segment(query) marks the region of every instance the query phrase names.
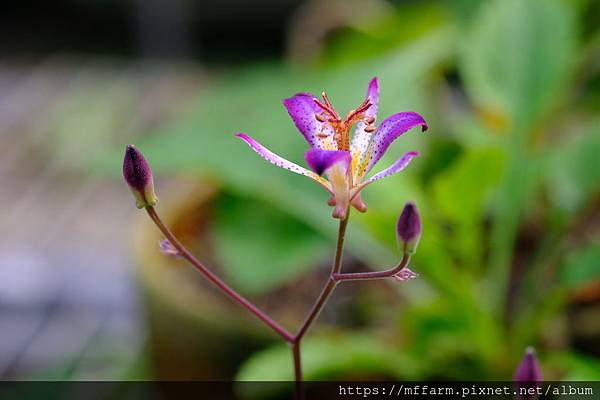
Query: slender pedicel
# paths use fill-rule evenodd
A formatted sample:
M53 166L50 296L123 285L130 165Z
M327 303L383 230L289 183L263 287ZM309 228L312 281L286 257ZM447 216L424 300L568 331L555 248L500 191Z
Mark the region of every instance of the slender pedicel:
M149 216L165 237L167 242L160 243L167 251L185 259L208 280L224 293L249 311L271 328L285 340L291 343L295 340L293 335L244 297L239 294L205 266L191 254L165 225L156 211L152 204L152 198L156 204L156 197L150 197L153 193L152 173L149 165L141 153L132 145L127 145L123 168L124 178L138 200L138 207L145 208Z
M348 216L344 219L340 220L338 234L335 256L331 271L330 276L320 295L307 316L295 337L295 341L300 341L322 310L328 299L331 295L337 283L337 282L334 278L335 275L340 273L345 239L346 230L348 222Z
M405 254L397 266L383 271L368 272L350 273L336 273L331 276L336 282L347 281L370 280L383 279L398 276L401 272L405 270L410 260L410 254Z

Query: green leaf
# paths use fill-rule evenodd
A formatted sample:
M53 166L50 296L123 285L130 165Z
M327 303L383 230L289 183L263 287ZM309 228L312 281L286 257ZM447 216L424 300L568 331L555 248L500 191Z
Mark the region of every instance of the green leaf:
M562 284L569 288L573 288L591 283L596 280L600 279L600 240L597 241L577 250L568 256L562 265L559 272L559 279Z
M466 152L450 167L435 177L432 188L433 202L437 212L444 222L450 223L451 233L446 235L446 246L459 255L461 265L472 268L480 265L482 248L481 237L481 221L484 214L484 207L489 197L491 189L497 185L500 180L504 161L502 151L495 149L478 149Z
M561 374L560 379L567 381L596 381L600 380L600 361L594 358L573 352L561 352L559 353L551 353L546 361L543 365L549 367Z
M334 379L355 376L378 376L407 379L413 377L414 369L398 352L393 350L380 339L371 334L361 333L352 334L310 337L303 341L301 349L303 366L303 373L305 381ZM292 358L289 346L285 345L277 345L257 353L243 364L236 378L241 381L288 381L293 380ZM260 398L265 393L251 393L239 390L247 399ZM261 387L251 386L258 390Z
M301 221L281 211L268 206L262 201L224 195L217 201L216 223L214 231L217 256L230 281L247 292L254 294L267 291L292 280L311 268L319 264L330 255L330 243L320 234Z
M433 183L433 197L438 210L448 220L459 223L469 222L480 219L482 215L482 208L491 188L497 185L501 177L504 158L502 152L496 149L476 149L465 153L449 168L437 175Z
M600 191L600 164L597 160L600 149L600 120L596 119L591 122L589 126L584 127L578 135L571 135L560 143L548 154L546 168L546 179L552 194L551 198L557 208L569 213L573 213L586 204L589 199Z
M556 0L495 0L483 4L471 28L467 34L462 61L462 70L467 89L472 97L481 107L509 118L512 123L529 125L540 118L560 98L559 93L570 74L576 46L574 15L573 11L567 2Z
M406 3L397 8L387 7L371 7L372 3L364 2L364 10L353 10L356 18L350 18L346 26L337 29L323 46L323 52L321 58L325 65L329 67L340 64L359 61L369 58L377 57L388 52L392 52L417 40L432 31L448 24L449 17L444 8L432 3ZM370 11L380 15L376 18L371 18L360 15Z

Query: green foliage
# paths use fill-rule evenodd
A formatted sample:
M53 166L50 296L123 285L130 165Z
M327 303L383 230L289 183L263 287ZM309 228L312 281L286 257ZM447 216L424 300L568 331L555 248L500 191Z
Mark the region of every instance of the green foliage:
M500 179L500 173L502 169L503 153L497 149L476 149L465 153L450 167L436 176L432 186L432 201L442 220L451 225L452 233L448 235L445 247L452 251L459 256L465 268L474 268L480 265L483 245L481 238L482 231L481 222L491 189L496 186Z
M559 92L564 86L570 74L575 52L574 16L572 10L566 3L559 0L494 0L483 4L479 13L474 20L472 29L468 32L468 39L464 45L463 74L468 92L480 106L508 117L515 124L528 124L538 119L557 102Z
M267 291L292 280L327 258L330 252L331 244L320 234L300 220L293 218L281 211L268 206L264 203L256 200L225 196L218 201L215 219L214 240L218 258L230 282L248 293L258 293Z
M549 367L563 374L565 381L596 381L600 380L600 362L595 358L590 357L574 352L558 352L558 353L550 355L544 365L548 365Z
M303 369L304 379L308 381L315 380L334 380L350 376L363 377L397 379L402 377L413 376L417 366L399 353L390 351L390 346L385 344L382 338L371 335L359 334L350 334L338 335L333 334L317 337L310 337L304 340L302 345ZM251 357L244 365L237 375L237 391L242 399L268 399L268 395L286 388L289 392L290 381L293 381L293 372L290 360L290 347L285 345L276 345ZM243 381L288 381L278 385L268 386L244 385Z
M571 213L575 212L585 205L589 198L599 192L600 172L600 164L597 159L600 152L600 120L594 119L589 125L583 126L577 135L565 138L559 145L551 149L547 158L547 174L546 178L552 195L553 204L558 208Z
M395 52L399 48L417 41L434 30L447 25L448 21L448 14L445 9L428 3L416 3L405 6L400 10L390 9L380 18L371 23L365 23L345 27L341 32L336 32L331 39L324 44L325 48L321 57L321 61L327 67L359 61L372 57L380 58L382 54ZM404 29L397 29L400 25Z
M559 278L561 283L568 288L578 287L588 285L593 282L600 280L600 269L599 265L600 257L600 239L577 250L569 255L561 267Z
M422 112L432 128L424 135L409 133L393 144L382 164L390 163L405 150L418 149L424 156L415 160L407 171L368 188L363 195L370 209L366 214L353 213L347 249L349 253L377 269L397 261L393 231L395 220L405 201L415 199L422 213L424 234L411 266L422 278L397 287L404 301L380 312L399 321L387 335L396 339L388 342L368 329L307 338L303 348L306 380L374 374L400 379L441 378L466 379L510 379L526 345L535 345L554 378L597 379L597 360L569 351L564 331L555 328L565 313L569 289L600 280L598 241L583 242L571 227L596 209L600 188L600 138L597 104L576 102L572 94L584 91L584 98L595 98L598 87L577 87L583 67L578 28L588 3L556 0L463 0L456 2L402 6L372 26L347 28L324 46L323 62L310 69L294 69L283 64L260 65L225 74L206 87L182 118L138 143L160 178L161 173L190 172L218 181L229 195L218 204L214 230L218 256L232 282L250 292L261 292L290 281L329 255L327 248L336 233L323 190L308 180L265 163L232 135L238 131L248 133L277 153L300 164L307 145L295 130L279 100L298 91L327 92L340 110L351 109L363 98L366 81L377 74L382 87L379 123L383 117L403 109ZM290 349L277 345L253 356L240 370L238 379L291 379ZM597 71L587 65L587 79L595 83ZM107 165L118 165L119 156L108 156ZM542 343L554 343L561 351L544 349ZM590 38L600 38L600 32L586 33ZM563 255L564 248L577 249ZM556 275L552 266L561 266Z
M327 379L336 379L349 372L347 368L352 365L352 374L359 375L384 376L392 378L410 374L410 369L408 365L402 363L399 354L390 352L388 347L381 338L358 334L349 334L341 336L332 335L306 339L303 343L302 348L304 375L306 380ZM237 379L245 381L276 380L293 380L293 373L292 366L289 361L290 353L289 345L277 345L252 357L239 372Z

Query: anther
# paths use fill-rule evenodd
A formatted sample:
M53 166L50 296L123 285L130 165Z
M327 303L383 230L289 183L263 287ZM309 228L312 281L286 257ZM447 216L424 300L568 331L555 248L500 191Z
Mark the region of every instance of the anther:
M365 132L370 133L374 132L377 128L373 125L367 125L364 129Z
M326 117L321 114L317 113L316 115L315 113L315 119L320 122L325 122L327 120Z
M374 123L375 121L375 117L371 116L367 116L369 117L365 117L364 122L368 125L370 125Z

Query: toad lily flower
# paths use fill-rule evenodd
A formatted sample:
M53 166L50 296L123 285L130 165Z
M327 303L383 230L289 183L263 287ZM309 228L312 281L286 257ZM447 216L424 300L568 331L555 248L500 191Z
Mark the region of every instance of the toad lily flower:
M236 135L246 142L253 150L266 160L277 166L308 177L322 185L332 196L327 204L335 206L333 218L346 219L349 204L362 212L366 211L366 207L359 194L368 184L403 170L418 153L413 151L406 153L390 166L367 179L365 177L382 157L392 142L410 129L421 125L422 131L427 130L427 124L422 116L414 112L400 112L389 117L376 127L379 92L378 80L374 77L369 84L366 99L355 109L351 111L342 119L334 108L326 94L322 93L322 101L308 93L300 93L282 101L297 128L311 147L304 155L310 171L275 154L247 135L242 133ZM349 131L356 125L352 139Z

